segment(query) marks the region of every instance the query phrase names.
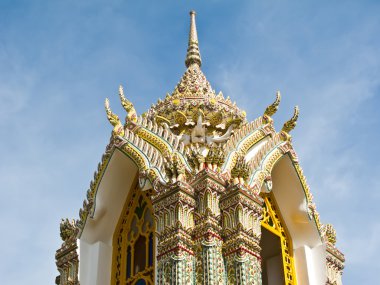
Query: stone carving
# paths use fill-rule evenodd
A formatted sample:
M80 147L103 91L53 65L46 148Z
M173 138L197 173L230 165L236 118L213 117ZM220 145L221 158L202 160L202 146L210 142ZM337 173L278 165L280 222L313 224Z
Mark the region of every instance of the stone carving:
M78 232L78 230L75 223L75 220L70 220L66 218L67 219L62 219L60 225L60 235L63 241L65 242L76 237L76 235Z
M326 240L333 245L337 244L336 243L336 232L332 224L327 224L323 226L322 229L323 234Z

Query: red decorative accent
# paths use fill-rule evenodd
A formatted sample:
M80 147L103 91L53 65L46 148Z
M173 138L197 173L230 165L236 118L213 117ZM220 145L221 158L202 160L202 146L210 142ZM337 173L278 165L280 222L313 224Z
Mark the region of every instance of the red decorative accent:
M236 249L225 254L224 256L226 257L234 253L242 251L243 252L249 253L250 254L254 256L261 261L261 257L257 254L254 252L249 250L244 247L240 247Z
M156 259L161 259L159 258L167 254L175 251L182 250L194 256L194 252L182 246L177 246L169 250L164 252L156 257L158 258Z

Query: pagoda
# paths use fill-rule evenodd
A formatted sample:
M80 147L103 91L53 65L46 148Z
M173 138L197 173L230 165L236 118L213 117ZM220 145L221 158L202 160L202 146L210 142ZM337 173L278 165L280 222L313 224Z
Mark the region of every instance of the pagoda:
M299 285L342 284L341 278L344 265L344 256L336 247L336 233L331 224L322 224L292 143L291 131L296 125L300 109L295 106L294 113L278 133L274 128L273 117L279 106L281 97L278 91L274 102L267 107L260 117L248 123L246 113L227 97L215 92L201 70L202 65L195 20L195 11L190 11L190 31L185 65L186 70L173 92L152 106L146 113L139 116L120 85L119 97L126 114L124 123L111 109L109 99L105 101L106 115L113 128L110 140L95 173L77 220L63 219L60 225L62 244L56 253L56 263L59 273L55 284L64 285L133 285L156 284L160 285L225 284Z

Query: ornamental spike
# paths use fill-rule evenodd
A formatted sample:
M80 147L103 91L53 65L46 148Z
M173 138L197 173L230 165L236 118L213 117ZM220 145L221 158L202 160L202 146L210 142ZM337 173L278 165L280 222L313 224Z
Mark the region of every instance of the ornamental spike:
M295 128L297 121L297 120L299 116L299 107L297 106L295 106L294 111L294 113L291 119L286 122L283 126L282 131L286 133L288 133Z
M108 120L114 127L113 131L113 135L118 135L123 136L124 134L123 126L122 125L118 116L111 111L113 110L111 110L108 98L106 98L105 101L105 108Z
M119 95L121 102L122 105L124 109L128 112L129 112L129 110L131 102L128 100L126 98L124 94L123 87L121 84L119 87Z
M124 97L124 95L123 86L121 85L119 85L119 93L120 97Z
M109 120L112 125L115 125L116 122L120 120L119 119L117 115L113 113L110 107L109 99L107 97L105 100L105 108L108 120Z
M201 64L201 58L199 48L197 32L195 19L195 15L196 15L195 11L190 11L190 28L188 46L186 59L185 61L186 67L188 67L193 64L197 64L200 68Z
M112 112L110 108L109 100L110 99L106 98L104 104L107 116L107 117L111 116Z
M125 117L126 122L130 121L135 122L137 121L137 114L133 104L125 97L122 85L120 85L119 88L119 95L121 102L122 105L124 109L128 114L126 118Z
M265 109L264 115L271 117L272 116L277 112L281 99L281 96L280 91L277 91L276 94L276 98L274 102Z

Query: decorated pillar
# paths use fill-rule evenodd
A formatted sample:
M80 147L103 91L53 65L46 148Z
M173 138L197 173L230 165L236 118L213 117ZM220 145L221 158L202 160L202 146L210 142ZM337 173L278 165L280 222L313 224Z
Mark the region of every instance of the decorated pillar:
M190 185L184 182L179 181L169 186L170 185L166 185L159 188L159 193L153 199L153 204L156 222L157 248L156 275L157 285L174 285L195 284L194 277L195 256L194 255L194 243L192 237L192 229L194 225L193 215L195 204L195 200L194 191Z
M195 191L197 203L195 211L195 225L193 233L194 237L196 256L196 272L197 284L205 284L209 285L218 284L225 284L226 277L225 268L222 251L223 240L221 234L222 229L220 219L221 218L219 204L220 197L225 190L225 181L214 171L206 168L197 174L193 179L191 183Z
M231 285L234 284L262 284L261 277L260 238L261 233L260 220L263 202L261 198L241 184L237 184L228 188L222 197L220 203L222 213L223 235L224 240L223 253L225 260L227 273L228 277L227 284Z

